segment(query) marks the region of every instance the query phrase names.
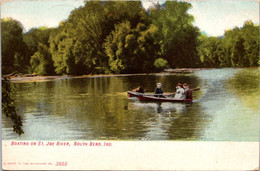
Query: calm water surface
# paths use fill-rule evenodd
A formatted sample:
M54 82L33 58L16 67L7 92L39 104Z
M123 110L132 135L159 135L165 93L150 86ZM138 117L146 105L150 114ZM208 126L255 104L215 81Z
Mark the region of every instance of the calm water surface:
M15 105L18 111L18 114L22 115L24 124L23 128L25 133L20 137L12 131L12 122L2 116L2 136L4 140L16 139L17 140L188 140L211 141L259 141L259 109L260 93L259 84L260 80L259 69L215 69L213 70L204 70L189 74L149 75L110 77L84 78L75 78L42 82L20 83L14 83L16 89L15 96ZM162 82L164 92L175 92L175 85L179 82L185 82L189 83L191 87L200 87L202 89L193 93L194 99L193 103L147 103L132 99L128 99L126 92L136 87L141 84L145 88L147 92L153 92L157 82Z

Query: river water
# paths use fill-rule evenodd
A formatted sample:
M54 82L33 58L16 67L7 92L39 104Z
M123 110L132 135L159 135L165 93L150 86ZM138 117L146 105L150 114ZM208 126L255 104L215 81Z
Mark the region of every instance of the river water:
M167 74L105 77L85 78L73 78L52 80L43 82L14 83L16 89L14 96L17 113L23 117L23 126L24 134L20 136L16 134L12 131L12 122L4 116L2 116L2 136L3 140L94 140L181 140L204 141L259 141L259 119L260 83L259 68L249 69L243 69L226 68L222 69L202 70L193 73L183 74ZM193 92L194 99L192 103L163 103L141 102L137 100L128 98L126 92L140 85L144 87L147 92L153 92L157 82L162 82L164 92L175 92L175 86L178 82L190 84L190 88L200 87L200 90Z

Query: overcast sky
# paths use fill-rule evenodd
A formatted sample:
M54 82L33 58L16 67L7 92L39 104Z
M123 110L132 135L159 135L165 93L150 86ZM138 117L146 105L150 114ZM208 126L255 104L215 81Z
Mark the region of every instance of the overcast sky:
M225 30L230 29L236 26L242 27L246 20L252 20L254 23L259 25L259 2L256 0L237 0L239 1L231 0L224 0L220 1L214 0L189 0L193 7L188 12L194 16L196 21L193 23L209 36L219 36L223 35ZM10 17L14 18L22 23L26 31L34 27L44 26L53 27L57 27L60 21L67 19L70 13L70 11L84 4L84 0L34 0L14 0L10 1L2 2L1 7L1 18ZM146 8L150 6L152 2L143 1L143 6Z

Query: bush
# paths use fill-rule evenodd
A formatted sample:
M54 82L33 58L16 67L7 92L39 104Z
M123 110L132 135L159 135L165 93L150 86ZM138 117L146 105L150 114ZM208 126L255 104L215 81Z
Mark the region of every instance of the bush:
M159 58L155 60L154 65L157 71L163 71L163 70L168 68L169 66L168 65L168 61L162 58Z

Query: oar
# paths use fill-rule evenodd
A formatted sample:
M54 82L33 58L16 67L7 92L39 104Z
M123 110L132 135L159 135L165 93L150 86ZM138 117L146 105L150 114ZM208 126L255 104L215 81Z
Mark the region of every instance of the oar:
M163 94L149 94L139 93L145 96L153 96L157 95L170 96L174 95L177 93ZM192 91L200 90L200 87L196 87L198 88L189 89Z
M191 91L201 90L200 89L200 87L195 88L191 89Z

